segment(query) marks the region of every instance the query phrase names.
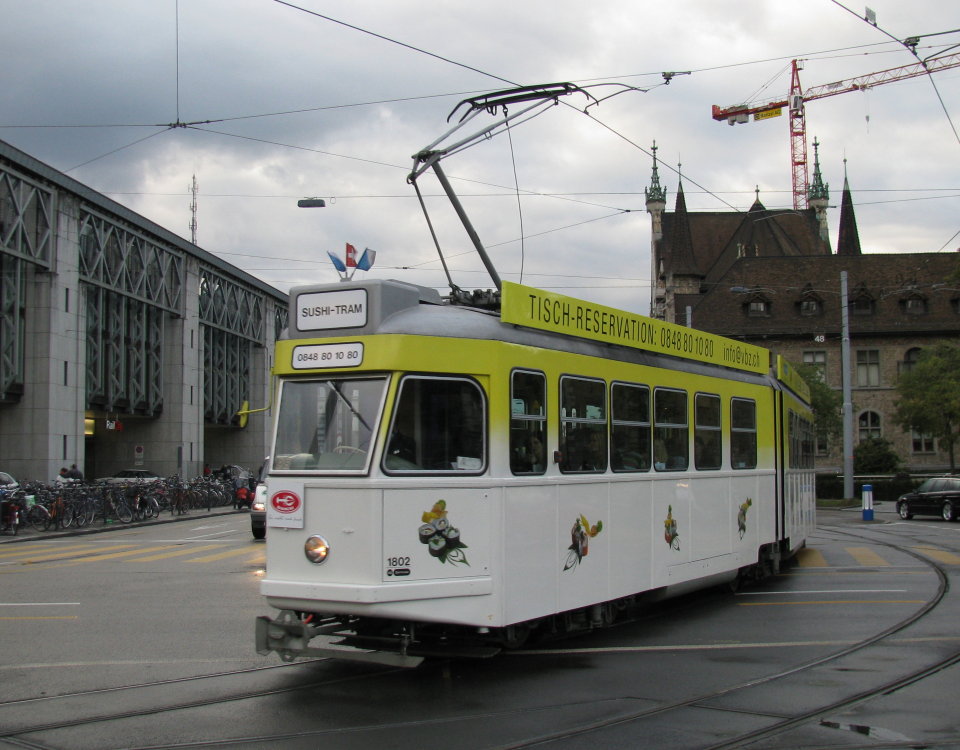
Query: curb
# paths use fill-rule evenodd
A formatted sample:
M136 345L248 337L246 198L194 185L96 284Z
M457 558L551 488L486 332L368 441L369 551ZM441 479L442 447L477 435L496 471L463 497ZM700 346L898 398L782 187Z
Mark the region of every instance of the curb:
M94 526L90 526L78 529L70 528L62 530L37 532L31 528L22 530L15 536L5 532L0 533L0 545L13 543L89 535L140 527L194 520L219 516L249 513L249 509L235 509L231 506L224 506L208 511L197 509L182 515L176 516L170 515L166 512L158 518L124 524L120 522L107 523L99 522Z

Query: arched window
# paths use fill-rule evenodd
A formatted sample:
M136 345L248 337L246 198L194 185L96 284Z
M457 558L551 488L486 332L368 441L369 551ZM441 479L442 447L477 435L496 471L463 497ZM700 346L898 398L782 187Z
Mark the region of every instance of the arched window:
M859 432L858 436L859 442L863 442L869 439L881 437L881 419L878 413L871 411L866 411L860 414L858 422Z
M903 361L900 364L900 372L902 373L909 372L917 364L922 350L918 346L910 349L905 353Z

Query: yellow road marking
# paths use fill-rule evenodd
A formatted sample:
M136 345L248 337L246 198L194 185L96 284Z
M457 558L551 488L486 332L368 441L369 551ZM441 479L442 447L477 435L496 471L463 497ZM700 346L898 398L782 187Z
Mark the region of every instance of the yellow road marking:
M16 551L0 553L0 558L4 559L18 557L23 557L35 554L44 554L55 549L59 551L80 550L94 548L89 542L81 544L75 544L67 546L58 546L54 547L47 543L20 546Z
M797 553L798 563L800 567L827 567L827 562L821 551L806 547L801 549Z
M92 556L64 563L51 565L47 566L42 569L49 569L83 564L91 562L96 562L124 557L161 550L168 549L177 545L163 545L152 547L134 549L121 552L112 553Z
M889 566L889 562L886 561L870 548L866 547L851 547L845 549L860 565L876 567Z
M249 549L245 547L242 547L237 549L229 549L225 551L214 554L188 560L185 562L196 563L202 563L216 561L218 560L249 553Z
M199 547L190 547L170 552L166 552L146 557L140 557L128 559L127 562L149 562L164 559L192 554L212 549L218 549L222 547L222 544L212 544Z
M40 555L17 561L24 565L40 563L59 559L70 558L81 559L85 554L96 553L103 548L100 547L85 547L77 550ZM122 545L118 546L112 546L111 549L117 550L137 546L135 545Z
M928 547L914 547L918 552L938 561L946 564L955 565L960 565L960 556L940 549Z

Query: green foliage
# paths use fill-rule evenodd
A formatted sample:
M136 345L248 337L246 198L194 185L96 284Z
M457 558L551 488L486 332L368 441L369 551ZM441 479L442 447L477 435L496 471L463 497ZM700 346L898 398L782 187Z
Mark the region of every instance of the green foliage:
M960 347L944 343L940 343L933 347L924 349L915 365L908 371L901 374L897 384L898 399L893 419L906 432L913 430L936 437L941 447L949 451L951 472L955 469L954 447L960 438Z
M854 449L854 474L893 474L900 470L901 458L893 451L891 442L885 439L877 437L872 437L860 442Z
M823 440L830 440L840 435L842 431L842 395L828 386L821 377L821 370L813 365L807 363L794 366L796 371L806 382L810 388L812 409L814 413L816 434Z

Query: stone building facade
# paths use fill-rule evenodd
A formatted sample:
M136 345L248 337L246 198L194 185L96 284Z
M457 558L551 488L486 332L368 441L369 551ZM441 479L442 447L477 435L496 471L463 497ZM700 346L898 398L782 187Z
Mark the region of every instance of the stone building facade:
M905 432L893 422L898 375L913 364L922 348L943 341L960 344L960 256L956 253L862 253L850 189L845 178L836 252L831 248L824 210L829 195L817 161L810 196L811 208L804 210L767 210L758 198L747 212L688 212L680 184L672 213L665 210L666 201L655 166L646 206L654 228L651 252L653 268L651 316L764 346L796 362L808 362L821 368L826 383L839 392L842 388L841 346L842 334L841 276L846 275L854 442L874 435L889 440L909 471L946 471L950 457L928 436ZM823 472L843 470L842 439L818 445L817 468Z

